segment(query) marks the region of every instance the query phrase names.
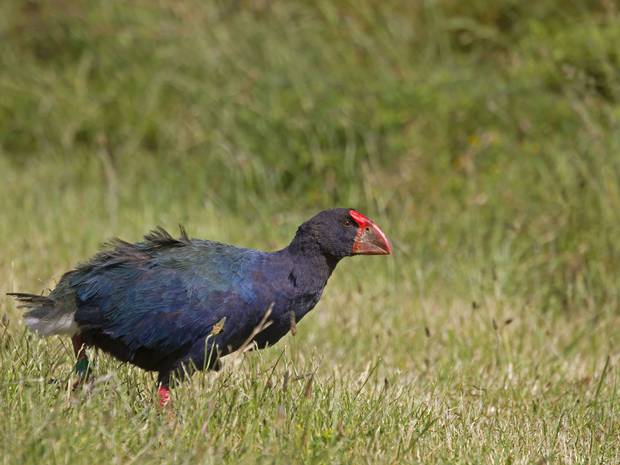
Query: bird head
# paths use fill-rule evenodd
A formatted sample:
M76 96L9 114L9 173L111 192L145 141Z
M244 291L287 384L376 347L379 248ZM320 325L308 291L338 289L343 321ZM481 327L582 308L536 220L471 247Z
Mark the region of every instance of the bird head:
M322 211L300 226L299 233L314 239L323 253L338 258L354 255L387 255L392 253L392 247L386 235L371 219L353 209L347 208L338 208Z

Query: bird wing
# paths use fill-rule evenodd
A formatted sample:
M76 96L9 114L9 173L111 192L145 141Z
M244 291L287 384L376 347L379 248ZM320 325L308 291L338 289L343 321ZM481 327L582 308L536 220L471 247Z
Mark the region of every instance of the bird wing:
M114 248L96 256L87 264L70 273L66 278L75 293L77 309L75 319L81 329L100 331L112 338L121 340L132 353L143 347L162 353L170 353L209 335L215 326L225 318L224 328L218 327L217 333L218 345L236 344L247 325L251 326L255 317L251 309L255 303L251 280L247 278L258 252L207 241L171 240L168 236L155 238L147 236L144 243L132 244L117 242Z

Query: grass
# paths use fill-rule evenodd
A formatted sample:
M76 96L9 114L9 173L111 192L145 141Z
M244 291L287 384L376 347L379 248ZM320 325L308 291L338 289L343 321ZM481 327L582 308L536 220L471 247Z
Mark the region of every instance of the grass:
M99 354L95 359L95 383L86 390L70 393L72 358L67 340L40 340L25 331L13 302L0 298L0 384L0 463L373 463L610 464L620 462L618 382L620 303L620 71L618 10L614 2L501 1L375 2L224 2L10 1L0 3L0 293L51 289L64 271L93 254L102 242L114 235L133 240L157 224L172 229L182 222L192 235L268 250L286 245L298 224L319 209L337 205L354 206L378 221L396 245L394 257L354 258L340 264L318 307L299 324L298 331L267 351L230 357L220 374L200 374L173 392L175 416L162 415L155 405L154 377Z

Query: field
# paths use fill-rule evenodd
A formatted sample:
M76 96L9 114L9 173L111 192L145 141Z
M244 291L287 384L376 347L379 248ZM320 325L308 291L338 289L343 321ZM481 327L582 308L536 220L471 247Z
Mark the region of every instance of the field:
M620 5L612 0L518 2L513 0L362 1L168 1L4 0L0 5L0 464L411 464L620 464L620 48ZM182 223L191 235L270 251L286 246L300 223L320 209L351 205L375 220L391 238L396 252L391 257L354 257L340 263L318 306L299 324L298 331L268 350L230 356L219 373L199 374L173 392L173 414L157 408L154 376L94 353L94 382L72 393L72 353L68 339L39 339L27 332L7 291L46 292L71 267L88 258L113 235L134 241L158 224L174 232Z

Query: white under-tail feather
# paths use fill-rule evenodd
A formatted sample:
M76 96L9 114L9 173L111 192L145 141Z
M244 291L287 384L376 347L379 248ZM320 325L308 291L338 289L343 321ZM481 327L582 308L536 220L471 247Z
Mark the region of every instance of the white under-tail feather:
M52 317L39 318L35 316L30 316L26 315L24 318L24 322L27 327L41 336L60 335L73 335L78 332L78 328L75 322L73 313L69 314L62 314L52 315Z
M21 307L30 309L24 316L24 322L27 327L41 336L62 335L75 335L78 331L78 327L74 318L76 312L64 305L59 305L52 298L30 294L12 293L11 295L16 297Z

